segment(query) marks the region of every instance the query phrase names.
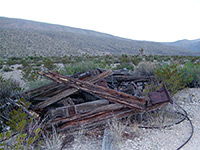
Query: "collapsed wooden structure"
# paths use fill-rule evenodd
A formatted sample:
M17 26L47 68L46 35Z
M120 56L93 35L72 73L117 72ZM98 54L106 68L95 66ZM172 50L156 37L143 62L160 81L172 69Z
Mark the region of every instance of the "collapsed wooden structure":
M77 74L69 76L64 76L57 73L50 73L38 72L39 74L44 76L54 81L54 82L36 89L26 92L25 95L29 97L29 98L32 103L31 109L38 114L42 118L47 118L45 125L46 128L50 127L54 124L57 128L58 132L70 133L77 130L81 128L91 128L100 126L105 124L108 119L114 118L122 118L134 113L140 113L154 110L162 107L168 103L172 101L164 83L163 86L160 90L149 93L147 97L143 97L142 92L144 88L145 83L150 83L154 81L154 78L150 77L146 78L142 77L143 78L134 77L128 74L128 72L107 70L102 70L98 69L96 70Z

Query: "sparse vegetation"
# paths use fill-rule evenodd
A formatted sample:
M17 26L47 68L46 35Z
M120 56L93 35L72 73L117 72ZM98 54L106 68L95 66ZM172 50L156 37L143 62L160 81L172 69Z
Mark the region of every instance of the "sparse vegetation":
M108 69L108 68L117 69L125 69L129 70L136 76L155 76L160 83L165 82L169 90L172 95L182 88L187 87L200 87L200 57L172 56L144 56L146 55L140 56L139 55L133 56L124 54L120 56L105 55L107 56L91 56L87 55L79 56L50 57L42 57L32 56L21 58L17 58L1 59L1 64L4 69L1 70L5 72L4 68L11 68L13 71L16 67L12 68L14 63L15 64L18 63L21 67L17 68L17 69L22 70L23 80L27 83L29 89L33 89L43 85L49 83L49 80L41 78L37 75L37 70L50 71L55 71L65 75L73 74L90 70L97 68ZM33 134L29 141L27 137L28 135L24 130L27 125L30 124L31 120L27 120L22 110L15 109L15 111L10 114L12 119L15 123L11 120L12 124L7 123L11 128L11 130L5 134L1 132L1 138L9 138L16 141L8 146L4 142L2 146L9 148L13 148L17 149L29 145L30 150L33 143L38 141L38 135L33 132ZM11 79L6 80L0 75L0 107L5 103L4 99L13 95L20 92L22 88L21 88L17 82ZM43 135L43 139L47 138L43 142L43 147L47 149L51 149L54 145L61 146L61 137L55 132L54 128L54 135L48 137ZM119 145L122 140L122 132L124 132L127 125L123 124L120 122L114 122L117 124L110 124L112 127L111 132L113 132L113 135L119 139L115 139ZM159 120L160 114L158 113L152 113L152 118L158 118ZM147 90L154 90L160 87L152 87L149 85L150 88ZM12 135L16 132L21 133L13 138ZM19 126L15 130L14 126ZM58 63L61 66L65 67L58 67ZM34 132L38 133L40 129ZM21 120L18 120L20 116ZM131 126L129 123L129 128Z

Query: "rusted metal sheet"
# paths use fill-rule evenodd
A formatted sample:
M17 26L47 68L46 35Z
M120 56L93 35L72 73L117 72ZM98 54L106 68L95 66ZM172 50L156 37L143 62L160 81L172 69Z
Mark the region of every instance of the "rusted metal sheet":
M152 104L153 105L166 102L170 102L172 104L173 102L166 87L165 83L163 83L163 87L161 87L158 91L150 92L149 95L150 100Z

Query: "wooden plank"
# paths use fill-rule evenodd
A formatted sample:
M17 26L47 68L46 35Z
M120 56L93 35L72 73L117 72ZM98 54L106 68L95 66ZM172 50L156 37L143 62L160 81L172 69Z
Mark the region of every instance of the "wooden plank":
M41 109L46 107L66 97L78 91L78 89L70 87L71 88L69 88L62 92L50 98L38 106ZM108 70L94 77L89 81L92 83L94 83L100 80L100 79L105 78L110 75L112 74L112 70ZM57 74L57 76L63 79L67 79L67 77L63 76ZM39 74L41 73L39 72L38 72Z
M110 104L108 105L102 106L95 109L89 112L81 114L79 114L72 116L69 117L68 115L68 117L60 118L53 120L49 123L54 124L62 124L66 122L74 120L78 120L80 119L82 120L88 117L91 117L96 115L94 114L109 112L111 112L115 110L119 110L125 107L123 105L115 104Z
M75 105L72 107L74 107L76 114L79 114L88 112L93 110L99 107L104 106L110 103L108 102L110 101L104 100L95 100L97 101L88 102L80 104ZM70 116L69 112L69 108L73 106L64 106L62 107L60 107L53 110L50 110L47 114L51 117L49 118L54 118L54 119L58 117L66 117Z
M111 134L108 129L105 129L104 132L103 141L102 142L102 146L101 150L115 150L115 148L113 148L113 138Z
M47 94L57 90L57 89L61 88L65 87L64 86L60 84L57 84L53 87L49 87L51 88L46 89L34 94L34 95L31 96L31 99L34 99L36 97L46 96Z
M52 83L45 85L35 89L28 91L25 92L24 95L30 95L30 96L35 94L38 93L44 92L44 91L48 89L56 86L57 85L59 84L55 82L52 82Z
M104 111L93 114L91 114L82 118L80 118L73 120L65 122L61 124L58 124L58 131L61 132L75 131L81 128L93 128L106 123L109 119L114 118L112 117L121 118L127 116L136 112L136 111L129 108L123 108L121 109L115 109L108 111L104 110ZM114 105L116 105L115 103Z
M105 110L109 107L107 106L103 106L101 107L102 111L98 110L95 111L97 112L93 114L91 113L87 113L87 115L80 116L80 114L78 117L72 116L72 120L68 119L67 122L62 122L60 119L61 124L58 123L58 131L64 133L68 133L72 132L77 131L84 128L90 129L98 127L106 124L108 120L114 117L118 119L123 118L135 113L142 113L155 110L160 108L166 105L168 103L164 103L162 104L158 104L155 106L148 107L150 108L146 110L141 110L137 111L133 109L127 108L117 108L117 105L119 106L121 105L116 104L110 104L109 108L111 108L107 111ZM106 109L102 109L103 108L105 108ZM53 120L52 122L54 122ZM114 105L116 106L113 106Z
M112 102L120 103L121 104L126 106L130 108L140 109L144 109L146 101L144 99L138 98L134 96L121 92L116 91L112 89L107 88L92 84L88 82L75 79L67 77L64 78L56 73L45 73L39 72L39 74L43 75L57 82L66 84L78 89L91 93L95 94L104 99L106 99Z

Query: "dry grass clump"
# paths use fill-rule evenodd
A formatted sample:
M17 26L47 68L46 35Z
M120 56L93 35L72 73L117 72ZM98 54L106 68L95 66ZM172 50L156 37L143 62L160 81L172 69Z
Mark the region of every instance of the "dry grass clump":
M43 142L43 143L42 147L47 150L60 150L62 149L63 137L62 135L57 133L55 128L56 127L52 126L52 134L46 134L45 136L44 132L42 132Z
M156 71L157 65L156 64L148 62L142 62L138 64L134 71L134 75L137 76L145 76L146 77L155 75L154 74L155 69Z

